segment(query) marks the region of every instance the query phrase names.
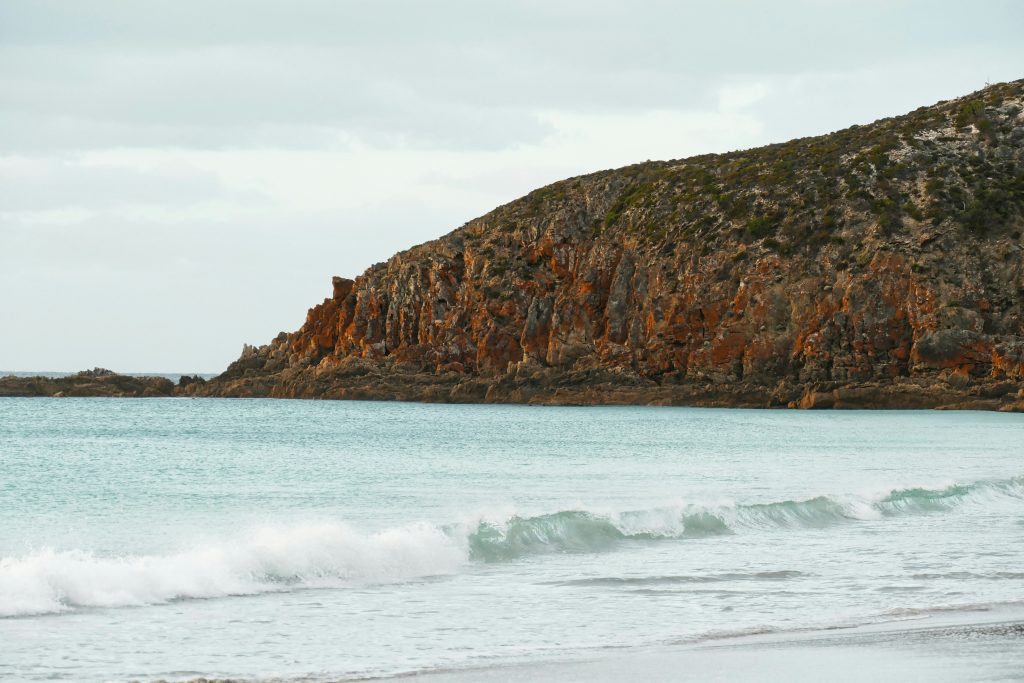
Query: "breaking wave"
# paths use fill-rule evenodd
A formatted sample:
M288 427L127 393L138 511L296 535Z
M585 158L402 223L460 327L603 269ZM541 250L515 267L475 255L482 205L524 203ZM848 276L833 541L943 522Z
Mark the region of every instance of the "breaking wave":
M999 497L1024 498L1024 476L1012 479L951 486L939 489L914 488L893 490L878 496L821 496L799 501L789 500L761 504L691 505L607 514L600 514L583 510L571 510L531 517L513 516L501 523L482 520L468 535L468 548L471 559L486 562L506 561L537 554L595 552L615 547L626 541L646 541L711 537L738 533L795 528L821 528L857 521L878 520L893 516L939 512L973 501L983 503Z
M121 607L159 604L176 600L225 597L291 590L394 582L455 573L469 562L506 562L550 553L591 553L625 547L627 543L644 543L801 528L818 528L903 515L937 513L967 504L989 505L999 499L1024 499L1024 477L931 489L919 488L897 489L878 496L829 496L755 504L688 505L614 513L568 510L534 516L512 516L499 521L485 518L441 527L426 522L366 534L338 521L260 528L232 539L165 555L102 556L85 550L41 550L21 556L0 558L0 617L63 612L82 607ZM714 581L722 577L673 577L675 581ZM753 577L759 580L788 577L767 575Z
M465 559L465 552L439 529L426 523L365 535L342 523L316 523L283 527L264 527L240 538L174 554L108 557L81 550L60 551L45 550L21 557L0 559L0 617L60 612L77 607L122 607L158 604L188 598L197 599L260 594L297 588L336 587L361 583L391 582L455 572Z

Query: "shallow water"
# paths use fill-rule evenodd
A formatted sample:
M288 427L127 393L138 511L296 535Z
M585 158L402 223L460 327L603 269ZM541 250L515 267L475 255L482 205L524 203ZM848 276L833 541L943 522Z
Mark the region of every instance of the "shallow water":
M815 412L642 408L547 408L380 403L156 399L1 399L0 421L0 680L113 680L216 676L340 678L527 662L620 647L711 641L724 636L904 620L976 606L1024 603L1024 419L1015 414L930 412Z

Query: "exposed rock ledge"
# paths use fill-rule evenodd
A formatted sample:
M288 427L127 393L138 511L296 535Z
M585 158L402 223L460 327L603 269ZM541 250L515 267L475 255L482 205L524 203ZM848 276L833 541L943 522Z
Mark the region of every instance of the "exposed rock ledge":
M751 382L660 385L622 376L592 372L556 374L545 368L533 372L520 367L517 372L494 379L467 379L455 373L436 375L384 371L378 368L359 368L319 377L297 391L285 393L272 386L248 382L222 388L212 395L232 397L263 397L319 399L380 400L457 403L523 403L535 405L637 405L719 407L827 409L924 409L991 410L1024 412L1024 386L1015 382L986 381L969 385L901 378L890 382L830 383L801 386L782 382L772 390ZM96 369L61 378L0 376L0 397L192 397L208 395L203 378L183 376L177 385L162 377L141 377L120 375L104 369Z
M177 386L165 377L142 377L122 375L103 368L95 368L64 377L53 378L41 376L31 377L10 376L0 377L0 397L27 396L98 397L161 397L174 396Z
M536 405L644 405L717 407L835 409L921 409L928 408L1013 411L1024 412L1024 386L1018 382L975 381L969 386L934 379L902 378L881 382L825 383L804 385L781 382L773 387L745 381L727 383L689 382L666 384L605 370L562 372L548 368L517 367L516 371L493 378L467 378L458 373L425 374L404 372L352 364L335 372L326 372L288 384L260 383L244 379L235 383L215 384L216 395L227 396L377 400L460 403L522 403ZM199 391L185 390L183 395L212 395L198 386Z

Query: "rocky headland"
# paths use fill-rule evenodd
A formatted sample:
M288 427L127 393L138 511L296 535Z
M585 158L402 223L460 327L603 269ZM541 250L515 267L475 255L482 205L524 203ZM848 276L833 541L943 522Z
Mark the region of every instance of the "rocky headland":
M1024 410L1024 81L1015 81L864 126L750 150L641 164L564 180L535 191L432 241L403 251L352 280L335 276L331 296L310 309L302 328L245 351L223 374L208 382L191 382L172 389L176 395L567 404L650 404L824 408L919 408Z

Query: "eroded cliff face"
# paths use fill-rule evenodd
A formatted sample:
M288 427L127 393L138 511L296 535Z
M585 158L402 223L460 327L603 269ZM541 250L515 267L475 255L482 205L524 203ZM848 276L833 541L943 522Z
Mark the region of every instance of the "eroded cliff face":
M719 405L1020 407L1024 364L1024 80L869 125L754 150L633 166L562 181L505 205L439 239L400 253L353 280L334 278L332 296L310 310L304 326L259 348L248 347L222 376L185 393L247 396L579 403L669 403Z

